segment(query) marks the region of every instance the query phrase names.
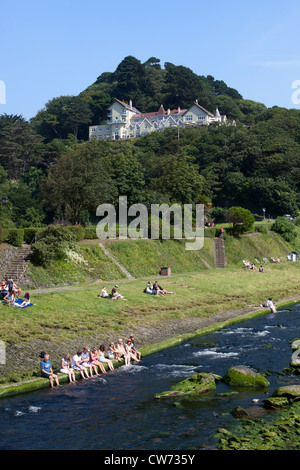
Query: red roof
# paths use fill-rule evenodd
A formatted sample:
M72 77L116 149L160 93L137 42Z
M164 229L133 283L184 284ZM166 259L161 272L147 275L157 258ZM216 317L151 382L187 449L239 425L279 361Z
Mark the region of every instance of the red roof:
M187 109L180 109L180 108L172 110L168 110L166 111L163 106L162 104L157 112L143 113L139 113L132 116L132 120L133 119L150 118L160 116L179 115L185 114L183 113L187 111Z

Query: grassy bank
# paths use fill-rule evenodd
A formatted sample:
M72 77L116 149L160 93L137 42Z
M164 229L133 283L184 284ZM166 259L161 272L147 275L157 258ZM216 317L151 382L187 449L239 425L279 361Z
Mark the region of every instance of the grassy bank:
M91 347L103 341L107 347L109 341L116 341L118 337L134 332L139 342L139 346L144 348L171 338L179 333L183 335L219 322L226 313L230 312L230 318L238 317L243 313L259 310L259 306L271 295L276 303L284 299L299 298L299 282L300 276L299 263L286 263L267 265L264 274L234 267L221 270L211 269L201 273L174 276L169 278L160 279L163 287L176 293L163 297L157 297L142 293L146 280L124 280L119 283L119 291L125 295L128 301L99 299L100 285L97 284L44 293L32 294L33 306L24 310L13 307L0 305L1 331L1 340L5 342L7 349L7 360L5 366L0 366L1 382L16 381L38 372L40 351L45 349L50 351L53 364L57 368L63 355L67 352L72 354L85 345ZM107 284L108 291L113 284ZM177 330L172 329L173 325L177 326Z
M158 276L161 268L166 266L172 268L172 274L203 273L215 266L214 251L214 239L206 237L202 250L186 251L186 240L107 240L102 242L120 264L124 266L131 275L136 279L149 276ZM29 289L70 285L87 285L101 280L106 282L118 279L126 279L125 273L103 252L99 245L99 240L83 240L77 244L77 259L71 257L50 263L47 267L35 266L30 262L28 273L29 281L25 288ZM227 266L234 267L241 267L243 259L247 259L252 263L262 262L263 258L280 257L286 257L288 253L295 250L300 252L300 227L297 227L299 235L293 244L288 244L276 233L269 231L265 233L253 232L237 238L225 236L225 249ZM212 234L208 230L207 235Z

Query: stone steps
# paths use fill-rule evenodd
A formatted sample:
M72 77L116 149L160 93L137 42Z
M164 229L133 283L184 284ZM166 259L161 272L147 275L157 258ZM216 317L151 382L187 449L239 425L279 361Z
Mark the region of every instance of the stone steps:
M221 237L217 238L215 238L214 248L215 260L215 264L217 268L225 268L226 266L226 261L225 250L224 239Z
M11 278L15 281L18 282L21 278L25 272L29 263L30 256L32 252L31 249L30 245L24 244L23 245L21 249L20 249L12 261L7 269L5 274L5 278Z

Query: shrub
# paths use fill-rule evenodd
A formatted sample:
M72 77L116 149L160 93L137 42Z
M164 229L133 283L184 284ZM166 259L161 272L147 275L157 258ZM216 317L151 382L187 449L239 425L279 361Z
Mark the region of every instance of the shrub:
M274 224L273 224L271 229L275 232L281 235L281 236L285 241L290 242L294 241L297 236L297 232L292 222L288 220L283 217L277 217Z
M238 206L236 207L231 207L227 213L226 217L229 223L232 223L233 235L238 235L244 233L248 231L253 230L253 225L255 221L254 217L249 210Z
M71 231L74 235L75 236L75 240L78 241L83 240L85 236L85 228L80 225L71 225L66 228Z
M39 230L37 233L37 241L32 247L33 254L32 255L32 261L36 264L45 266L55 259L60 259L64 257L66 249L74 248L75 237L74 233L66 227L64 227L61 225L49 225L47 228Z
M268 227L264 225L258 225L260 226L255 226L255 232L264 233L262 234L267 234L268 232Z
M89 226L84 229L84 239L94 239L98 238L97 235L96 230L96 226Z
M14 246L21 247L23 243L24 239L24 230L22 229L3 229L2 235L3 239L3 241Z
M24 228L24 241L29 244L31 243L37 233L40 229L35 227L27 227L29 228Z

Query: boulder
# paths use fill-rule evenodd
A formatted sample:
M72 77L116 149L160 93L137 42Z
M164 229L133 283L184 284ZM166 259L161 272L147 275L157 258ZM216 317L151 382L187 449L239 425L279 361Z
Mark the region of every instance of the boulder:
M290 366L295 368L300 367L300 341L299 339L292 341L292 348L294 351L291 359Z
M265 399L263 401L264 407L268 409L280 409L289 406L289 402L287 398L285 397L273 397L275 398L271 398Z
M245 366L235 366L230 368L226 374L223 378L223 381L229 385L233 386L248 387L253 387L262 388L269 387L270 384L265 377L261 374L257 373L251 369Z
M167 398L194 397L202 394L206 392L212 391L216 389L216 380L221 380L221 377L215 375L211 373L207 373L201 372L202 373L197 373L186 379L172 386L169 391L162 392L154 395L155 398Z
M285 397L289 399L294 400L300 399L300 385L291 385L287 386L282 386L275 390L272 396L275 397Z
M249 416L249 413L244 409L239 406L236 407L230 411L233 417L238 418L245 418Z

